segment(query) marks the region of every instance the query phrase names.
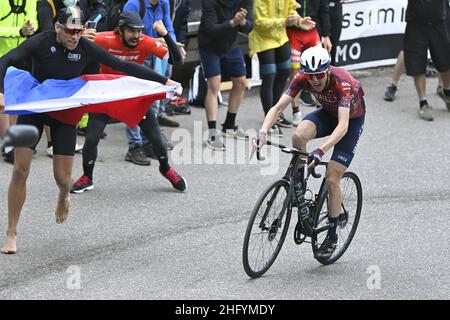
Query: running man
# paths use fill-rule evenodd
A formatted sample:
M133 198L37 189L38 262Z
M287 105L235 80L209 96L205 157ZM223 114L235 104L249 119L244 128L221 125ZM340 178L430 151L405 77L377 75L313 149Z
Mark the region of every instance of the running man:
M18 47L10 51L0 59L0 111L4 110L4 78L8 67L18 65L21 61L32 58L32 74L38 81L42 82L47 79L67 80L80 76L86 67L97 63L101 63L135 77L153 81L168 85L178 85L178 83L166 78L143 66L116 58L92 42L82 36L84 30L83 23L83 12L77 7L67 7L59 11L54 31L44 32L27 39ZM54 176L59 192L55 214L57 223L63 223L69 215L70 199L69 194L72 181L71 179L76 138L76 126L63 123L52 118L47 114L20 115L16 123L33 125L38 128L41 136L44 124L49 125L54 149L53 166ZM1 253L17 253L16 234L21 211L25 201L26 193L26 184L30 169L31 161L36 145L29 148L15 148L15 161L11 180L8 192L8 226L6 243L0 249Z

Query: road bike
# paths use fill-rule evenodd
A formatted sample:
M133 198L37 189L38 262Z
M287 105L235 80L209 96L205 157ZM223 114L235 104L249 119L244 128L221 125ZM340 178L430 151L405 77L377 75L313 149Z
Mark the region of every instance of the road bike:
M244 238L243 251L243 264L246 274L252 278L257 278L263 275L272 265L276 259L282 247L289 229L292 212L296 207L298 215L298 220L294 229L294 242L299 245L305 242L311 243L314 254L318 251L327 236L328 228L328 187L323 176L318 193L314 193L312 188L307 185L310 177L320 179L322 175L308 168L309 159L308 154L294 148L268 141L267 144L280 148L282 152L292 155L290 163L284 176L270 185L260 196L251 213ZM363 197L361 182L354 172L346 171L341 179L342 201L337 227L338 245L330 258L316 257L319 262L326 265L336 262L345 252L349 246L355 234L361 214ZM328 162L321 162L318 166L327 166ZM262 159L258 149L257 154L258 161Z

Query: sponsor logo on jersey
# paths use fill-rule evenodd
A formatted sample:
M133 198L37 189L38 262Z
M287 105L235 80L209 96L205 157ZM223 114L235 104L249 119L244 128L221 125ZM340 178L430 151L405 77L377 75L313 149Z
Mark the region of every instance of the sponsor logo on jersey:
M75 53L69 52L68 55L68 60L71 61L77 62L78 61L81 59L81 54L79 53Z

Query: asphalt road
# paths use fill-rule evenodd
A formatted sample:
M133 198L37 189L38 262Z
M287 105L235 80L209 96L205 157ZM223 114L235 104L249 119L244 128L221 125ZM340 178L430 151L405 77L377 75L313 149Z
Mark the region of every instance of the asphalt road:
M281 176L289 160L284 154L273 157L273 163L256 164L248 161L248 145L239 142L234 153L232 141L227 142L228 152L211 157L211 152L202 147L201 128L206 128L204 110L194 108L192 116L176 116L182 125L179 130L165 129L166 133L177 145L171 156L174 166L188 180L188 191L182 194L175 192L159 174L156 161L149 167L140 167L124 161L126 142L123 124L116 124L107 126L108 139L101 141L93 191L73 196L71 215L64 225L56 225L54 219L57 191L52 175L52 161L46 156L44 142L39 145L28 184L28 196L19 226L18 251L16 255L0 255L0 299L450 299L450 238L450 170L449 166L450 116L443 103L434 93L437 79L429 79L428 96L435 113L435 122L425 122L417 118L418 104L411 79L403 78L397 100L390 103L383 100L382 95L389 80L392 69L357 73L366 92L367 113L365 130L350 169L361 177L364 193L362 217L355 238L345 255L333 265L323 267L313 258L310 245L295 246L290 233L276 262L262 278L251 281L242 268L242 243L249 214L260 192L272 181ZM260 127L263 116L257 88L248 91L237 121L245 129ZM0 168L0 243L5 239L7 216L6 194L12 167L2 162ZM81 155L76 155L73 178L81 175ZM292 129L286 129L283 141L289 143ZM227 109L221 107L219 124L224 118ZM303 107L304 112L311 112L312 108Z

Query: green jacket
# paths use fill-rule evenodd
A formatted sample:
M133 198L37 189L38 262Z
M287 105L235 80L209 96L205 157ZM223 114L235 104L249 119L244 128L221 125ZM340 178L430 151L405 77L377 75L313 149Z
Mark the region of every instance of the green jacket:
M29 19L34 25L36 31L38 29L37 10L37 4L38 0L26 0L25 12L21 13L12 13L7 17L6 17L11 11L10 0L0 0L0 24L0 57L7 53L7 52L21 44L26 38L20 36L20 29ZM25 0L13 0L16 6L22 5Z

